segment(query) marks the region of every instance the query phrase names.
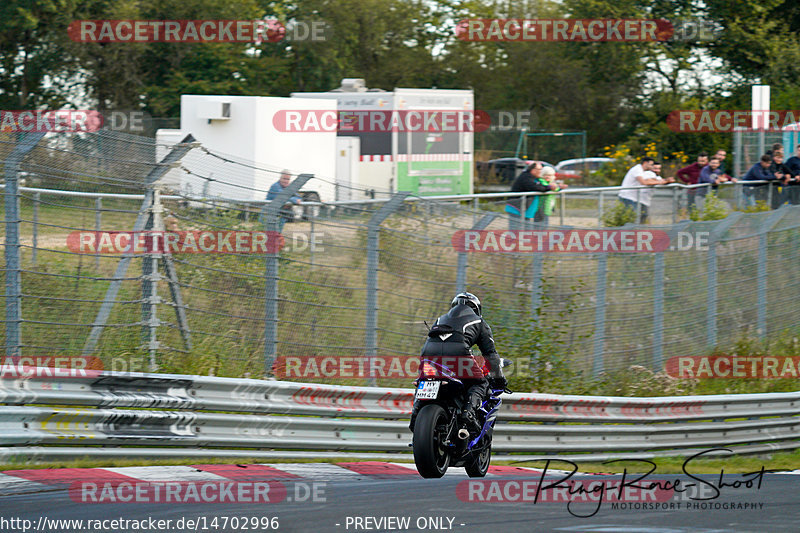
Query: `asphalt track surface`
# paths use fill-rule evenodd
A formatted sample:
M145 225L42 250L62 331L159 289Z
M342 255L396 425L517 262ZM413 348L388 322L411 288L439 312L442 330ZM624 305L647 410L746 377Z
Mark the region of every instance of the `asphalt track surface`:
M159 531L165 533L193 531L272 531L307 532L388 531L529 532L641 532L645 533L720 532L800 532L800 475L764 473L759 489L755 483L721 487L718 497L703 501L691 499L716 495L712 485L719 487L719 475L696 476L702 481L688 479L686 475L650 475L647 479L673 483L680 478L687 492L660 502L673 508L653 508L653 500L636 501L636 490L626 509L609 502L586 501L587 494L569 497L577 500L568 507L565 493L545 499L561 501L524 501L502 502L470 501L470 480L461 469L451 469L443 479L425 480L416 475L412 465L392 463L345 463L259 466L214 465L101 469L34 470L0 473L0 531L95 532ZM285 492L272 492L273 503L120 502L86 503L74 485L90 480L101 486L104 481L134 478L140 483L161 482L205 483L217 479L241 482L278 482ZM473 487L472 500L480 500L491 493L520 498L522 484L541 482L541 471L493 467L489 475ZM137 529L109 522L97 529L86 520L171 520L171 524ZM614 484L622 479L620 475L575 475L569 482ZM745 478L738 474L726 474L722 481L734 485ZM54 519L83 520L81 526L52 523ZM563 473L545 477L543 483L563 478ZM279 519L277 527L262 527L273 518ZM189 528L186 520L197 521ZM687 488L691 480L696 487Z

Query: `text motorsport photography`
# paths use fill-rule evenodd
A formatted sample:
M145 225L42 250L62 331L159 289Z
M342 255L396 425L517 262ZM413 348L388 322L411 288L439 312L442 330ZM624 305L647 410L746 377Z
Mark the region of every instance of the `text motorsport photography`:
M647 511L762 510L765 503L759 493L765 481L765 475L768 471L763 465L756 471L724 477L724 469L720 469L719 475L701 477L693 471L697 461L709 454L731 452L723 448L708 448L687 458L682 465L682 474L653 478L649 476L657 471L657 466L649 460L611 460L602 464L625 463L622 475L604 474L579 474L579 463L564 459L546 460L540 474L533 479L509 480L466 480L459 482L455 493L462 502L487 504L498 503L512 503L530 505L559 503L565 506L570 515L582 518L594 518L606 505L613 511ZM558 467L566 465L569 470L550 470L551 465ZM636 473L627 472L636 465Z

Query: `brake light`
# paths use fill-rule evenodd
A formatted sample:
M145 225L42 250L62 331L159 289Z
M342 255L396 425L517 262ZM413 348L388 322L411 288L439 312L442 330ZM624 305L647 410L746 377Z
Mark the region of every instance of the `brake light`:
M433 365L426 361L422 363L421 369L421 373L425 376L432 376L434 377L438 375L438 371Z

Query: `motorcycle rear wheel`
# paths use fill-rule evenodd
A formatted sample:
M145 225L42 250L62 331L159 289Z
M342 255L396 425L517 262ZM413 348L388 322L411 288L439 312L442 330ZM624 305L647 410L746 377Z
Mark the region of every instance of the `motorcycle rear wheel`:
M450 454L444 444L447 434L448 419L446 411L439 404L428 404L419 411L414 427L413 442L413 452L416 466L418 471L423 478L441 478L447 470L450 462Z

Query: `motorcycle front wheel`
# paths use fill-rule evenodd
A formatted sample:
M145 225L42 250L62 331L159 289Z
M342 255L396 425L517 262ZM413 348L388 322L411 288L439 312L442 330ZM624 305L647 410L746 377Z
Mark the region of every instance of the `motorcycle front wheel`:
M441 478L447 470L450 462L450 455L446 448L445 441L447 437L448 423L448 417L444 408L437 404L428 404L419 411L414 427L413 441L413 452L416 466L418 471L423 478Z
M491 442L489 442L488 446L478 454L465 465L465 470L469 477L484 477L487 473L490 465L491 457Z

